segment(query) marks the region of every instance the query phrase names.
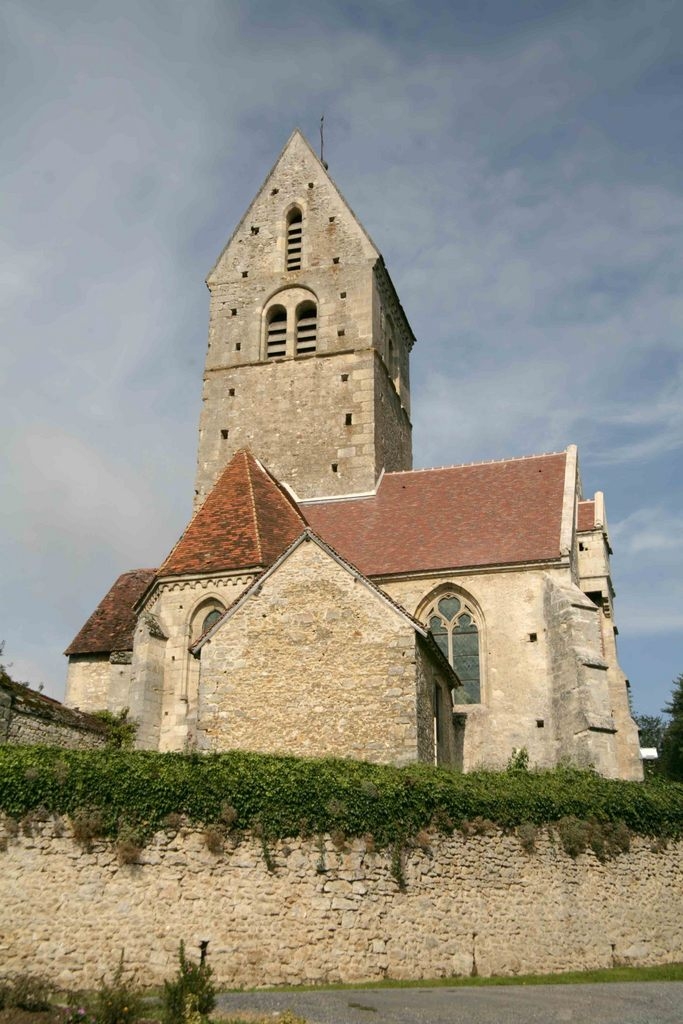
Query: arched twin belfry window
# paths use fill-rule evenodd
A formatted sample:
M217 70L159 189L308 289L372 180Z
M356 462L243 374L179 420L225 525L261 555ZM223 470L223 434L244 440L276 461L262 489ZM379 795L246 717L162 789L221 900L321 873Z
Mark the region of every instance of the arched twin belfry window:
M268 310L267 319L267 358L273 358L286 355L287 333L287 311L283 305L274 305Z
M317 308L314 302L306 301L298 306L296 310L296 355L309 353L316 351L317 335Z
M271 298L264 310L264 355L266 359L271 359L314 354L318 347L318 310L316 296L308 289L300 287L284 288Z
M428 606L421 617L427 624L437 644L457 673L461 684L453 693L454 704L468 704L479 703L481 698L480 643L480 632L477 613L462 595L449 592L440 595Z

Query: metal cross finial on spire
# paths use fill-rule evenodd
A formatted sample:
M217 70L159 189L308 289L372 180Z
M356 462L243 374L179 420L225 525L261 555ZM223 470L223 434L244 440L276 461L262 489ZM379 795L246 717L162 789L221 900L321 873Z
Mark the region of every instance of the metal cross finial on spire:
M320 159L326 171L328 169L328 165L324 159L324 113L320 119Z

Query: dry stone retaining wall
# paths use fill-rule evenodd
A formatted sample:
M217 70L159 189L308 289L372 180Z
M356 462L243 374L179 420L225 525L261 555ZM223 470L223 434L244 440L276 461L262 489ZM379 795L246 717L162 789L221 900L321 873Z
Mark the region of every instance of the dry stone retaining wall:
M589 853L572 860L549 835L541 834L535 854L525 854L514 835L430 837L430 845L408 851L404 859L405 891L401 891L391 872L391 855L374 852L360 839L340 853L330 841L294 840L272 844L273 872L267 869L260 844L250 838L229 839L222 855L209 853L201 830L160 833L142 853L140 864L119 864L114 845L101 841L87 854L50 822L31 835L5 836L0 861L0 974L28 971L44 973L66 987L93 986L113 971L121 951L143 984L154 984L173 973L180 938L193 953L201 939L209 939L209 955L220 986L249 986L365 979L507 974L670 962L683 960L683 842L654 853L650 840L635 837L630 852L602 865Z
M69 708L57 701L29 688L12 681L2 680L0 684L0 743L19 745L45 744L66 748L87 749L106 746L107 741L107 730L105 725L94 717Z

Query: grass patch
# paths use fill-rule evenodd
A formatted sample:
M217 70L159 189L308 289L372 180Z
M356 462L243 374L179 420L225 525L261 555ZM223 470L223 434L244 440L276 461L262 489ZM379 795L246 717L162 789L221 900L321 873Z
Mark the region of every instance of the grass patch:
M536 974L509 976L478 977L445 977L432 979L404 980L386 979L364 982L298 986L277 986L271 989L227 990L221 991L286 991L290 992L395 988L472 987L502 986L561 985L599 983L665 981L683 981L683 963L638 967L619 967L580 971L563 972L551 974Z

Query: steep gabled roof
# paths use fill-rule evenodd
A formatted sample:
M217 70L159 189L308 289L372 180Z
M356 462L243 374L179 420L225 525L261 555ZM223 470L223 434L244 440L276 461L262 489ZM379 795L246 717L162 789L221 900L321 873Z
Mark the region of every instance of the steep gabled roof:
M133 610L136 603L153 580L156 569L137 569L122 574L116 581L65 651L66 655L106 653L132 650L133 640L137 617Z
M313 542L331 559L386 606L406 621L427 644L444 672L453 678L456 683L460 682L457 672L450 664L437 644L429 628L412 615L406 608L366 577L311 529L307 526L267 569L253 581L249 585L224 612L222 616L189 648L195 655L211 639L225 621L233 616L253 595L260 592L264 584L304 542Z
M384 474L375 495L348 500L305 501L301 504L312 529L366 575L375 576L558 560L562 556L560 539L565 492L566 452L517 459L445 468Z
M306 526L306 521L289 494L247 449L241 449L231 459L212 490L194 516L178 542L157 572L157 578L189 574L193 575L268 566L287 548Z

